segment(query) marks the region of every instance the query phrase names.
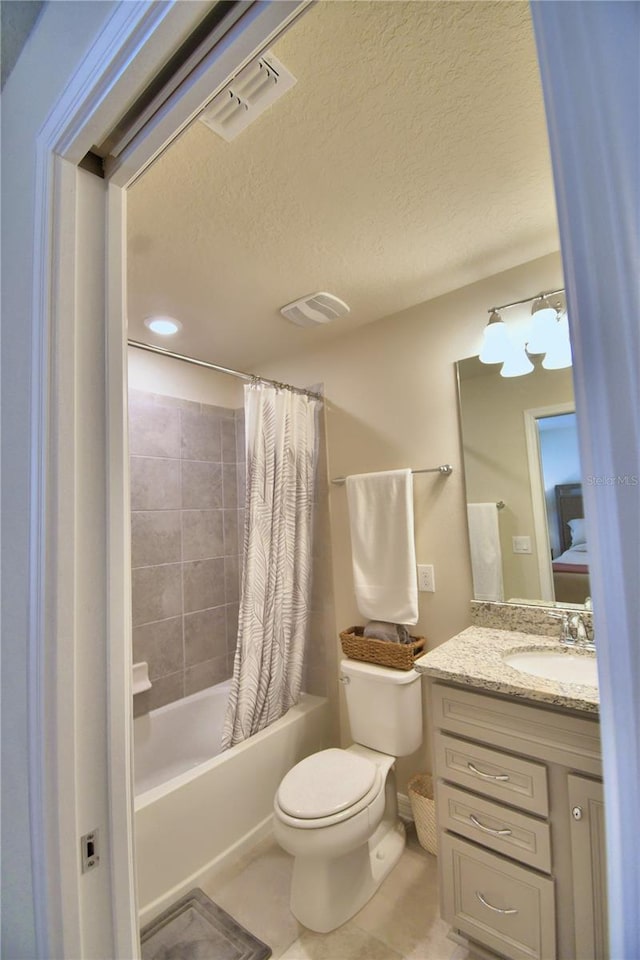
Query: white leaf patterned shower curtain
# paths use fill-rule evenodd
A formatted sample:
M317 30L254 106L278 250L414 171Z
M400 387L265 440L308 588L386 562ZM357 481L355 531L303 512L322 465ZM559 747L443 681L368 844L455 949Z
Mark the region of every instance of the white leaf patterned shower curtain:
M245 385L245 409L247 440L247 486L243 557L243 571L237 645L231 691L223 730L222 749L240 742L284 715L298 699L301 687L304 649L310 611L313 507L317 453L317 416L321 400L261 383Z

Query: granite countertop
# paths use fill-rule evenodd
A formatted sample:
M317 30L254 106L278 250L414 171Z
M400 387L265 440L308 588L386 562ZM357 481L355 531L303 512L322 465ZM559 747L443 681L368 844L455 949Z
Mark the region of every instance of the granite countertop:
M415 661L415 669L432 677L458 684L511 696L520 699L540 702L597 715L599 710L598 688L552 680L523 673L507 665L502 656L518 651L551 650L593 657L593 654L561 646L557 639L533 634L487 627L472 626Z

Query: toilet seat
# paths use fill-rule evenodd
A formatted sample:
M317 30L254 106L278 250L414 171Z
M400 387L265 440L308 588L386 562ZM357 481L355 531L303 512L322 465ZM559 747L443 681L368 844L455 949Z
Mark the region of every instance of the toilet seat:
M369 759L349 751L333 748L312 755L299 762L283 779L275 799L276 813L284 823L301 828L315 828L334 824L354 816L371 803L380 791L383 780L380 768Z

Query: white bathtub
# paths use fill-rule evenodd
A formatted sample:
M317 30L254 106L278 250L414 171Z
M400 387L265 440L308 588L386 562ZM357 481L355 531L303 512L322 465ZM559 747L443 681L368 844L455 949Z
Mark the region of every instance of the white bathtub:
M136 863L140 917L142 925L192 887L198 885L224 863L240 855L270 831L273 799L281 778L298 760L329 745L327 699L303 694L299 704L289 710L287 715L245 742L219 754L220 739L230 682L226 682L158 709L134 721Z
M167 705L134 720L134 787L136 797L209 760L220 753L220 742L224 718L231 684L229 680Z

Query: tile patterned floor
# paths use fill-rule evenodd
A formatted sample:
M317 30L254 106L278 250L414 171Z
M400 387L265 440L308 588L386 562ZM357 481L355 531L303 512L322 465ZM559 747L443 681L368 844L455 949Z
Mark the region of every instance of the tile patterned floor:
M254 934L272 947L274 960L466 960L469 954L446 938L447 927L439 916L437 882L437 860L418 845L414 830L409 828L407 846L400 861L368 904L348 922L329 934L315 934L301 926L289 911L289 892L293 859L271 839L265 840L246 857L203 886L204 892Z

